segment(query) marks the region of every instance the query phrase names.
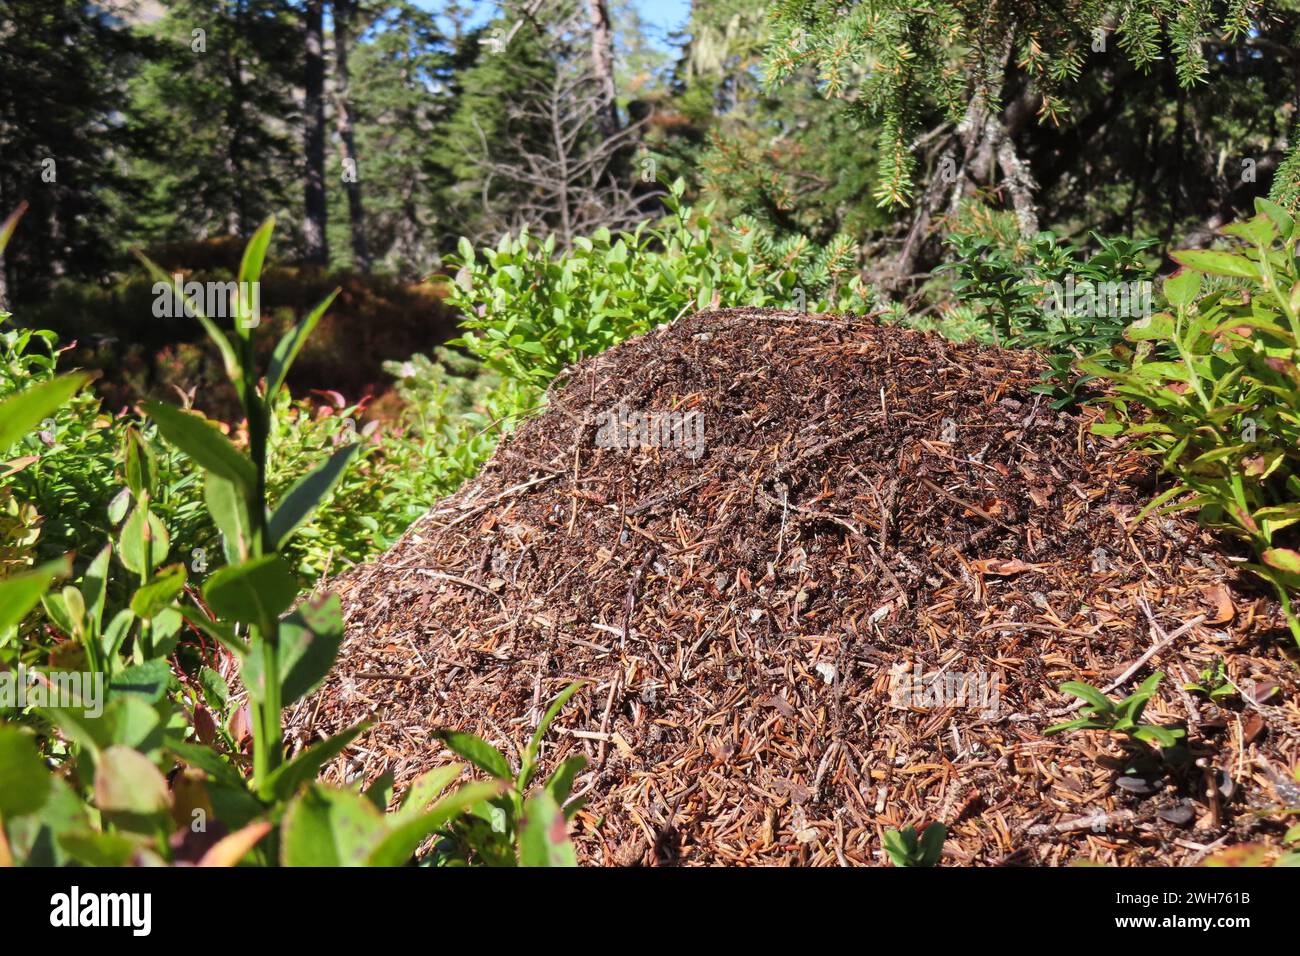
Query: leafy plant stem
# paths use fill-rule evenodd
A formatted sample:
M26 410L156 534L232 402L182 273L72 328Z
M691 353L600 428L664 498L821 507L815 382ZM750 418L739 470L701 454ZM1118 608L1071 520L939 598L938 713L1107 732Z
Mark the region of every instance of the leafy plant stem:
M1286 586L1275 581L1274 585L1290 632L1298 647L1300 647L1300 621L1295 612Z

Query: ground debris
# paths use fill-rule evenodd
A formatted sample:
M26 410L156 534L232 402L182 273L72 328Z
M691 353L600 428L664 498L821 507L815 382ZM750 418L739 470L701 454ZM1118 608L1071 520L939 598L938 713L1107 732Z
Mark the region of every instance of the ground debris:
M1189 518L1134 519L1155 486L1150 463L1089 432L1087 416L1057 415L1033 392L1041 367L1031 353L953 345L936 336L848 321L806 322L796 313L733 309L686 318L579 364L550 394L547 412L522 424L473 481L437 505L383 558L333 583L347 605L348 635L336 673L290 716L290 737L301 743L367 718L376 723L326 775L395 773L398 788L448 756L429 736L439 726L475 731L513 754L556 692L577 678L591 682L559 717L542 754L548 767L581 749L591 761L574 788L590 798L574 824L581 859L593 864L879 865L883 830L937 819L950 827L946 863L1060 865L1082 857L1117 864L1191 864L1216 840L1277 842L1281 829L1255 810L1275 804L1275 769L1297 766L1297 677L1275 606ZM1066 679L1108 686L1142 663L1113 693L1121 697L1157 667L1170 674L1147 714L1156 723L1189 725L1194 762L1138 795L1115 785L1126 772L1117 743L1099 734L1040 735L1072 701L1055 690ZM622 409L700 415L699 456L660 440L627 449L598 447L601 413ZM1237 686L1276 684L1266 705L1207 701L1180 688L1219 657ZM1217 768L1239 785L1232 802L1210 785ZM1247 739L1243 726L1261 719L1266 728Z

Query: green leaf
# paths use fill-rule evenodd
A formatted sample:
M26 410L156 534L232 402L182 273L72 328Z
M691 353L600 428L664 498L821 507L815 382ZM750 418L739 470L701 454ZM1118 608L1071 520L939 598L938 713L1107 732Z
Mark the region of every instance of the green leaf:
M252 538L248 502L234 483L207 470L204 474L204 491L205 503L214 523L222 535L224 552L228 563L240 563L249 557Z
M511 781L513 777L506 757L493 746L474 734L445 730L440 730L433 733L434 738L440 740L455 753L485 772L499 779Z
M1060 723L1050 726L1043 731L1044 736L1050 736L1061 732L1078 729L1106 729L1106 725L1089 718L1079 718L1066 722Z
M140 847L141 841L116 832L103 832L87 829L61 833L58 837L59 845L73 858L84 865L94 867L124 867Z
M133 573L142 575L151 571L165 559L170 549L170 536L159 518L150 511L147 497L134 508L121 529L118 540L118 556L123 566Z
M926 827L921 836L919 843L919 861L921 866L931 867L937 864L941 857L943 847L947 834L946 826L936 822Z
M341 604L337 595L314 595L280 623L280 673L282 705L287 707L315 690L333 666L344 632ZM241 676L252 698L259 701L265 698L265 682L262 667L260 637L243 661Z
M341 290L337 287L301 321L283 335L273 351L267 373L266 400L269 406L282 386L292 365L303 345Z
M82 591L87 616L97 633L102 627L102 620L106 597L112 547L111 544L104 546L89 565L82 579Z
M221 568L209 577L203 588L204 597L211 610L220 618L257 626L265 632L270 631L279 615L289 607L298 594L298 583L290 567L280 555L272 554Z
M573 781L586 765L587 759L585 754L578 754L567 759L560 764L545 784L545 788L557 803L562 806L568 799L571 793Z
M1122 700L1114 712L1115 722L1114 729L1127 729L1135 724L1140 717L1152 695L1148 693L1136 693Z
M386 768L373 782L362 791L364 797L382 813L386 812L388 805L392 798L394 787L394 775L391 768Z
M36 429L40 423L68 401L72 396L91 379L88 373L76 372L57 377L27 388L0 403L0 453L4 452Z
M339 754L360 734L370 725L363 722L336 735L313 745L296 756L292 761L277 768L267 779L267 791L277 799L282 800L287 799L304 783L315 778L322 766Z
M568 837L566 820L560 808L552 796L544 789L527 800L524 809L524 815L519 838L520 865L527 867L572 867L577 865L576 854Z
M1111 713L1115 709L1112 701L1098 689L1088 684L1081 682L1069 681L1060 685L1060 691L1082 699L1101 713Z
M111 661L124 643L135 618L128 607L116 613L109 624L103 631L100 641L104 661Z
M386 825L382 813L362 796L354 792L313 785L295 798L286 812L282 826L282 863L286 866L340 867L364 865L371 851L379 844L386 832Z
M1139 522L1143 520L1150 514L1156 511L1167 502L1187 493L1188 489L1181 485L1174 485L1151 500L1139 513L1135 521ZM1185 503L1171 508L1171 510L1181 510L1189 506Z
M1124 332L1125 338L1132 342L1145 341L1171 341L1174 336L1174 321L1171 315L1161 312L1132 322ZM1187 272L1183 274L1198 276L1199 273Z
M51 790L38 812L11 818L4 821L14 858L27 866L49 867L66 865L69 860L59 844L59 836L66 832L85 830L90 824L83 799L60 778L51 778Z
M332 668L344 634L344 625L341 604L338 594L313 595L281 623L282 699L285 707L314 692Z
M245 780L236 768L226 761L213 748L169 737L165 741L166 749L173 753L186 764L200 770L224 786L243 790L246 786Z
M130 426L126 429L125 474L128 486L137 501L146 494L152 496L155 490L156 470L152 453L145 444L136 428Z
M367 857L367 865L378 867L400 866L409 861L420 845L429 835L472 806L499 794L503 786L498 782L478 781L465 784L439 801L427 812L410 819L406 819L391 828Z
M1295 550L1283 548L1269 548L1263 551L1261 558L1266 565L1289 574L1300 575L1300 553Z
M192 304L181 306L186 309L185 314L193 313L220 354L227 377L239 392L243 379L243 373L240 361L228 338L215 323ZM173 277L138 250L135 254L158 283L171 287L174 282Z
M1141 725L1132 732L1133 737L1144 742L1158 744L1162 749L1175 746L1179 738L1185 735L1185 731L1173 730L1152 725Z
M48 591L41 596L40 601L50 621L60 632L71 637L80 638L84 623L82 616L73 613L64 594L52 591ZM75 589L65 588L64 591L72 591L76 593Z
M151 703L157 703L163 696L172 682L172 672L167 660L159 658L155 658L140 664L130 667L114 675L109 687L114 693L134 695ZM134 746L139 741L130 741Z
M2 256L6 247L10 241L19 221L29 207L28 201L21 201L18 206L0 225L0 256Z
M1260 269L1258 265L1247 258L1227 252L1206 250L1183 250L1170 253L1170 257L1181 264L1197 271L1210 274L1241 278L1256 279L1260 278Z
M1181 269L1164 281L1163 292L1170 304L1176 307L1188 307L1194 302L1200 291L1202 280L1202 274L1194 269Z
M892 863L897 867L913 867L921 865L921 855L919 850L917 834L914 827L908 826L901 831L887 830L883 836L883 846Z
M279 503L270 519L268 530L270 540L268 546L273 549L281 549L293 533L307 521L314 510L336 486L347 466L360 449L360 443L353 443L336 451L321 465L297 481Z
M1094 434L1107 437L1117 435L1123 433L1125 429L1125 424L1120 422L1100 422L1092 425L1090 431Z
M1276 239L1278 234L1276 225L1266 216L1261 214L1249 219L1241 219L1220 230L1225 234L1238 237L1259 246L1269 246Z
M129 488L123 487L110 501L107 508L107 514L111 525L117 525L123 520L132 502L132 497Z
M1134 696L1141 695L1146 695L1148 698L1156 692L1160 683L1165 676L1163 671L1157 670L1147 677L1138 688Z
M186 582L186 570L184 564L176 564L163 569L147 584L138 589L131 599L130 605L133 612L140 618L146 620L150 619L172 603L183 590Z
M238 276L239 282L252 282L260 279L264 261L277 219L272 215L263 221L247 244L241 260Z
M140 673L129 678L131 683L127 692L116 696L112 695L102 721L104 729L99 731L104 741L102 746L121 745L151 757L163 746L164 729L159 709L147 697L152 693L160 695L171 678L165 661L153 661L139 666Z
M115 745L102 750L96 765L94 786L95 804L102 812L113 813L118 812L144 816L164 811L171 806L171 797L165 778L148 758L130 747Z
M185 412L173 406L156 401L145 403L144 408L157 424L161 434L202 468L232 482L246 493L255 487L257 478L256 468L250 459L242 453L211 423L205 419Z
M71 556L40 565L32 570L15 574L0 580L0 640L20 622L36 605L55 580L66 576L71 570Z
M427 772L416 779L412 784L404 798L401 807L394 815L394 819L400 822L411 820L423 814L427 806L453 781L464 771L465 764L451 764Z
M219 672L205 665L200 668L199 675L199 683L206 701L213 711L219 714L223 713L228 705L230 693L228 684Z
M0 782L0 818L6 820L40 810L51 789L51 777L40 758L33 740L29 734L13 726L0 725Z
M250 284L259 282L266 254L275 225L275 217L271 216L257 229L247 244L241 261L238 277L241 289ZM235 326L236 334L245 339L249 337L252 325L245 304L241 295L238 302Z
M1291 237L1294 226L1294 221L1290 214L1279 205L1264 197L1256 197L1254 201L1256 210L1269 218L1277 228L1283 240Z
M536 765L536 759L541 741L551 723L571 697L580 689L584 682L580 681L571 684L555 699L545 713L534 733L523 757L519 785L520 790L525 789L530 782Z

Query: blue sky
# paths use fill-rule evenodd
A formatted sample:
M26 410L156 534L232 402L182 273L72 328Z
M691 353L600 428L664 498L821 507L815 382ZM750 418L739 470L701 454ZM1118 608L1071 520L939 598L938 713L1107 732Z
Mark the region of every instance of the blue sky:
M636 0L637 5L645 20L663 34L681 28L685 23L689 12L690 0ZM416 0L418 5L431 9L438 9L442 5L440 0ZM486 0L477 0L475 5L486 8L494 5Z
M681 28L685 23L689 13L690 0L638 0L637 4L643 17L651 24L665 30L672 30Z

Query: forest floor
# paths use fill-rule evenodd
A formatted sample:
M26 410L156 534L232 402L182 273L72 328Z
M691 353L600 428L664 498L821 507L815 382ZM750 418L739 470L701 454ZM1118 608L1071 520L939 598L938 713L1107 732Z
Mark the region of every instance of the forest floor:
M949 827L945 864L1191 864L1244 841L1278 845L1288 819L1272 811L1300 803L1291 769L1300 761L1300 712L1294 646L1273 603L1221 544L1183 515L1134 520L1155 487L1152 463L1089 431L1092 413L1058 414L1031 390L1041 369L1033 353L954 345L935 335L782 312L737 309L691 316L580 363L550 394L547 412L520 425L474 480L440 503L383 558L331 583L347 606L348 634L338 666L320 692L293 711L289 734L299 745L367 717L376 723L326 775L370 780L389 768L400 787L449 756L429 735L438 726L474 731L514 754L554 695L574 679L589 682L557 719L542 753L546 766L585 750L590 763L574 787L589 800L573 825L581 861L596 864L881 864L883 831L938 820ZM1173 761L1131 759L1117 736L1081 730L1044 738L1045 727L1079 714L1060 683L1085 680L1122 698L1158 667L1168 675L1147 710L1147 722L1188 731ZM604 412L619 407L702 415L702 455L680 447L597 448ZM1240 692L1217 702L1182 687L1219 659Z

